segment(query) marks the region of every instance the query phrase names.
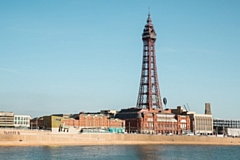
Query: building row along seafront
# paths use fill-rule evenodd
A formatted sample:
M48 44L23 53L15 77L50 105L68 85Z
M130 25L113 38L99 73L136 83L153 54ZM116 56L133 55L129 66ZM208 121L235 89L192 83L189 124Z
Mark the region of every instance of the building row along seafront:
M31 119L31 117L27 115L16 115L12 112L0 112L0 128L27 129L31 130L35 129L51 131L54 134L71 134L94 133L125 133L171 135L209 135L239 137L240 135L240 120L235 120L213 119L210 107L210 103L205 103L205 114L196 114L195 112L189 111L180 106L175 109L166 109L162 112L150 112L146 109L134 108L123 109L119 111L111 110L102 110L99 112L81 112L78 114L54 114L47 116L38 117Z
M14 128L29 129L30 127L30 123L31 117L28 115L16 115L12 112L8 112L0 111L0 127L3 128Z
M72 134L95 133L125 133L169 135L221 135L225 135L237 137L240 136L240 120L231 120L213 119L211 111L210 103L205 103L205 114L199 114L192 112L184 106L184 108L179 106L175 109L163 109L157 72L156 54L155 47L155 43L157 36L149 12L146 25L144 27L142 35L143 47L142 67L139 90L136 107L124 109L119 111L109 110L102 110L99 112L92 113L88 112L81 112L77 114L56 114L48 115L31 119L30 116L25 115L16 115L12 112L0 112L0 128L22 128L46 130L50 131L54 134ZM167 101L165 97L162 102L166 105Z

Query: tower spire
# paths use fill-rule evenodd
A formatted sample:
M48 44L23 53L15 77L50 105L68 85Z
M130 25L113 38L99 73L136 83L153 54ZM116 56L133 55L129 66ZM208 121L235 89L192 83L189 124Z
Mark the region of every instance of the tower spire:
M147 23L150 24L151 24L152 20L150 16L150 12L148 15Z
M152 23L152 20L149 12L147 20L147 23L144 28L142 36L143 44L143 53L142 68L140 84L138 98L137 103L137 107L140 108L146 108L150 111L154 109L163 110L162 106L162 102L160 94L160 90L158 80L157 70L156 59L155 47L156 35L157 35L154 29L154 27Z

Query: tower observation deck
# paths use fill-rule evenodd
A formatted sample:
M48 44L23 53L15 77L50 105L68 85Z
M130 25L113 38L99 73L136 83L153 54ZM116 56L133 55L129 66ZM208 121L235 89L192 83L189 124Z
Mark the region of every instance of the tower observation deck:
M142 67L140 83L139 92L137 102L137 107L140 108L145 108L149 110L150 111L154 110L158 110L162 111L163 110L162 106L162 102L160 94L160 90L159 85L157 72L156 57L155 49L156 33L154 29L150 15L149 13L148 15L147 24L146 24L142 34L143 46L143 52Z

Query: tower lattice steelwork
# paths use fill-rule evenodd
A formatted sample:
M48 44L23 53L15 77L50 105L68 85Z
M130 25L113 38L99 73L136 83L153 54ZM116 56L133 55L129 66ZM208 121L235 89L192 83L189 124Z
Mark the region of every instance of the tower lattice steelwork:
M157 73L156 58L155 47L156 35L152 21L150 17L150 14L148 14L147 24L146 24L142 34L143 46L143 53L142 68L139 92L137 103L137 107L140 108L146 108L150 111L154 109L163 110L162 106L162 102L160 94L160 90L159 86Z

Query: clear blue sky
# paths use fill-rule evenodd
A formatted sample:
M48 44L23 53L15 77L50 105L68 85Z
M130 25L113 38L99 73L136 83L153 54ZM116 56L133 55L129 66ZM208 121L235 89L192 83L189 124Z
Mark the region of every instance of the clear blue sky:
M240 4L239 0L211 0L182 0L161 0L157 1L153 0L108 0L104 1L98 0L87 1L73 0L68 1L54 0L29 1L25 0L0 0L0 111L12 111L16 114L28 114L33 117L58 113L77 113L81 111L98 111L102 109L114 109L118 110L136 105L141 72L142 54L142 43L141 36L147 17L149 5L154 26L157 33L156 49L157 53L157 64L161 96L168 99L167 107L171 108L188 103L191 109L199 113L204 113L204 103L210 101L214 118L225 118L240 119Z

